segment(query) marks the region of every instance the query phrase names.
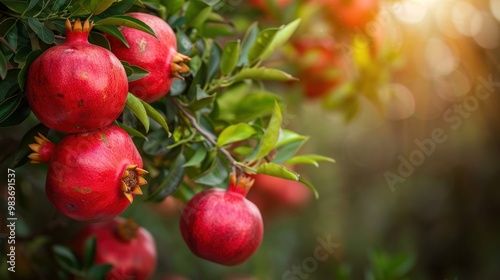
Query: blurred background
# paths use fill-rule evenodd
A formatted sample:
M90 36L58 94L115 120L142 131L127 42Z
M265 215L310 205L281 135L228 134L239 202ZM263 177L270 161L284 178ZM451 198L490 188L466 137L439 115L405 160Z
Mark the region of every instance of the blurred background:
M262 27L289 23L296 18L301 18L301 25L289 44L267 63L282 68L299 78L300 82L266 85L285 100L284 121L287 127L311 137L303 148L303 153L318 153L334 158L336 163L322 163L318 168L297 166L318 189L321 198L314 200L305 187L297 186L277 190L264 180L253 188L249 196L262 210L265 221L264 243L250 260L236 267L224 267L195 257L183 242L178 227L182 203L170 197L160 204L134 203L122 216L134 218L151 231L157 243L159 258L156 279L215 279L219 280L288 279L497 279L500 275L500 111L500 74L500 0L345 0L226 0L218 4L218 12L233 22L240 39L253 21L259 21ZM43 195L42 190L31 186L42 184L43 170L22 182L26 192ZM25 205L26 209L51 209L47 201L38 201L36 205ZM58 232L61 242L69 242L73 232ZM42 210L27 219L43 219L51 214ZM62 218L56 222L67 225L75 222ZM23 226L19 224L19 235L23 238Z

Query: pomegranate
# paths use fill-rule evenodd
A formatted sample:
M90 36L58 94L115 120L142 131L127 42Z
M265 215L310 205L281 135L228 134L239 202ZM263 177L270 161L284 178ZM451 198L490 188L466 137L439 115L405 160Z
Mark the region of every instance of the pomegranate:
M149 279L155 270L157 257L155 243L151 234L145 228L140 227L131 220L126 220L117 216L115 219L101 223L88 224L78 233L75 243L75 250L81 258L83 255L83 249L85 241L92 236L96 236L96 253L94 262L97 264L113 264L112 270L106 274L106 279L134 279L138 280L145 279Z
M46 184L46 192L49 199L60 212L76 220L93 221L109 220L118 215L133 201L134 195L142 193L140 186L146 184L146 180L141 176L147 173L142 167L142 160L139 153L129 135L116 125L111 125L104 128L90 132L67 135L57 146L43 136L35 137L37 144L31 144L30 148L35 152L28 156L34 163L41 162L49 162Z
M120 31L122 32L130 47L127 46L117 39L105 33L110 43L112 52L120 59L126 61L131 65L136 65L150 72L147 76L129 83L129 91L141 99L147 102L152 102L157 100L168 93L174 78L182 78L179 73L186 73L190 71L189 67L184 63L190 60L189 57L177 52L177 43L175 35L172 29L165 21L158 17L153 15L142 13L130 13L126 15L133 17L142 21L152 28L157 38L145 32L129 27L121 27Z
M89 43L87 39L92 25L88 20L83 24L78 19L72 26L68 19L66 25L66 39L64 43L52 47L47 50L32 63L28 71L26 83L26 93L29 104L37 118L45 125L56 130L69 133L75 133L89 131L104 127L112 123L121 113L124 109L128 92L128 84L127 77L124 67L115 55L106 49Z
M263 223L261 215L257 207L244 197L254 181L246 176L237 181L233 173L230 178L230 182L227 190L216 188L211 188L197 194L189 201L184 210L180 222L180 227L183 238L192 252L199 257L221 264L229 266L240 264L250 257L258 249L263 237Z
M255 181L253 186L250 190L247 196L248 200L252 201L259 209L264 217L267 219L274 216L299 210L306 206L311 199L312 195L310 190L300 182L285 179L262 174L258 174L252 177Z
M297 62L298 71L297 76L304 87L304 93L307 98L312 99L318 98L328 94L339 85L345 68L342 64L341 58L336 46L334 39L330 37L322 37L304 36L292 43L297 56L302 58Z
M379 8L379 0L312 0L322 5L327 13L328 17L347 29L352 29L363 28L377 15Z

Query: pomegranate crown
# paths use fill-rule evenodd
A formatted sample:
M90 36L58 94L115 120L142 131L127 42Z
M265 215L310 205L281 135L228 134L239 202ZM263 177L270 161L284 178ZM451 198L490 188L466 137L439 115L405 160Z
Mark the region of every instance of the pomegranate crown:
M121 189L126 197L132 204L134 198L133 194L137 195L141 195L143 194L140 186L145 185L147 182L142 176L148 173L145 169L140 168L136 165L128 165L124 171L122 175L121 182Z
M171 75L176 78L178 78L184 80L184 79L180 74L190 73L190 69L185 63L190 61L190 57L187 56L178 52L174 55L174 56L172 60L171 67Z
M90 22L88 18L87 18L83 24L83 26L80 20L81 19L78 19L71 21L68 19L66 19L65 26L67 31L75 33L78 32L82 33L85 32L89 32L93 26L93 22Z
M228 190L234 192L242 194L243 196L247 196L246 195L252 186L254 182L254 179L248 176L244 175L242 175L238 177L233 173L231 173L230 176L230 180Z
M29 148L34 152L27 157L32 160L31 161L33 164L45 162L49 162L55 148L55 144L54 144L48 139L43 135L40 133L38 133L38 136L34 136L35 142L37 142L29 145L28 144Z
M133 239L133 238L137 237L139 228L140 228L138 224L135 223L133 219L129 219L122 222L119 222L115 229L115 233L119 238L121 240L127 242Z

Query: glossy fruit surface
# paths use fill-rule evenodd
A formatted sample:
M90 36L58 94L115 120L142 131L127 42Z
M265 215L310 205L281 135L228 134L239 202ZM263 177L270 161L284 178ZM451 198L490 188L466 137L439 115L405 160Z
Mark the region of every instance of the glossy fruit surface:
M126 16L131 16L144 22L154 31L157 38L145 32L129 27L121 27L121 31L129 44L129 48L116 38L105 34L110 43L112 52L120 59L126 61L131 65L136 65L146 70L150 73L144 77L129 83L129 91L146 102L152 102L157 100L168 93L173 81L177 77L181 77L178 73L186 73L190 71L185 62L189 61L188 57L177 52L177 44L176 37L171 27L162 19L153 15L142 13L130 13Z
M128 85L127 76L123 66L116 56L106 49L89 43L87 39L92 25L87 21L82 25L78 19L73 26L67 20L66 29L66 39L64 43L50 48L41 54L31 65L28 71L26 83L26 93L29 104L33 112L42 123L51 128L62 132L75 133L89 131L104 127L114 122L124 109L128 92Z
M90 224L81 229L76 238L75 247L80 256L82 255L84 244L87 239L93 236L96 238L96 253L94 262L97 264L113 264L113 269L105 275L107 280L118 279L130 279L141 280L150 279L156 267L156 262L157 254L154 240L151 234L144 228L137 225L131 221L127 221L122 218L118 217L108 222Z
M238 183L232 175L228 190L216 188L208 189L194 196L185 207L180 222L181 233L186 243L193 253L202 258L221 264L230 266L240 264L250 257L258 249L263 237L263 224L261 214L256 206L244 197L252 182L247 178L243 178Z
M141 177L148 172L141 168L143 163L140 155L129 135L115 124L95 131L68 135L57 145L52 144L46 137L36 137L37 144L29 145L36 152L29 156L35 162L48 162L49 166L46 181L46 192L49 199L60 212L76 220L94 221L109 220L123 212L130 205L135 194L142 194L140 186L147 182Z

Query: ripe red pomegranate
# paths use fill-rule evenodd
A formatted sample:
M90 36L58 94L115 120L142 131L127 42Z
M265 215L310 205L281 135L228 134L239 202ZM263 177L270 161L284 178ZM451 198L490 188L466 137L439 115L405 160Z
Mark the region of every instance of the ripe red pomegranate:
M49 162L46 184L46 192L49 199L60 212L76 220L91 221L98 221L109 220L123 212L133 200L134 195L142 193L140 186L147 183L142 176L148 172L141 168L143 163L140 155L129 135L122 129L115 125L111 125L104 128L90 132L67 135L60 143L55 145L42 135L35 137L37 144L31 144L30 148L34 151L29 157L35 162Z
M90 224L86 226L78 233L75 243L75 250L81 258L83 255L83 249L85 241L92 236L96 236L96 253L94 263L99 264L113 264L113 269L105 275L107 280L120 279L133 279L137 280L150 279L155 269L157 257L155 243L151 234L145 228L140 227L131 220L128 220L119 217L107 222Z
M238 181L233 173L230 178L230 182L227 190L216 188L208 189L196 195L189 201L184 210L180 222L180 227L183 238L192 252L199 257L221 264L230 266L240 264L250 257L258 249L263 237L263 223L261 215L257 207L244 197L254 181L245 176Z
M122 32L130 47L127 46L117 39L109 35L105 34L110 43L112 52L120 59L126 61L131 65L136 65L150 72L148 75L140 79L129 83L129 91L146 102L152 102L157 100L168 93L174 78L183 78L178 73L186 73L190 71L189 67L184 63L190 60L189 57L177 52L177 43L175 35L172 29L165 21L158 17L153 15L142 13L129 13L128 15L144 22L154 30L157 38L145 32L133 28L125 27L121 27L120 31Z
M67 19L66 26L66 42L48 49L32 63L28 71L26 83L26 93L29 104L34 113L41 122L52 129L69 133L76 133L94 130L111 124L121 113L124 109L128 92L128 85L127 76L123 66L114 54L102 47L90 44L87 39L92 25L88 20L82 25L79 19L72 25Z
M342 26L349 29L354 29L358 28L363 29L376 15L379 9L379 0L314 0L312 1L320 4L325 8L323 9L327 14L328 18L333 20Z
M340 84L345 67L343 66L339 51L336 47L335 40L331 37L323 37L303 36L296 40L293 44L296 54L301 59L295 63L298 69L297 76L304 87L304 93L307 98L313 99L321 97L329 93Z
M252 201L259 209L265 219L267 219L280 214L288 213L302 209L308 204L311 199L312 195L310 190L300 182L284 179L262 174L253 175L254 183L247 196L248 200Z

